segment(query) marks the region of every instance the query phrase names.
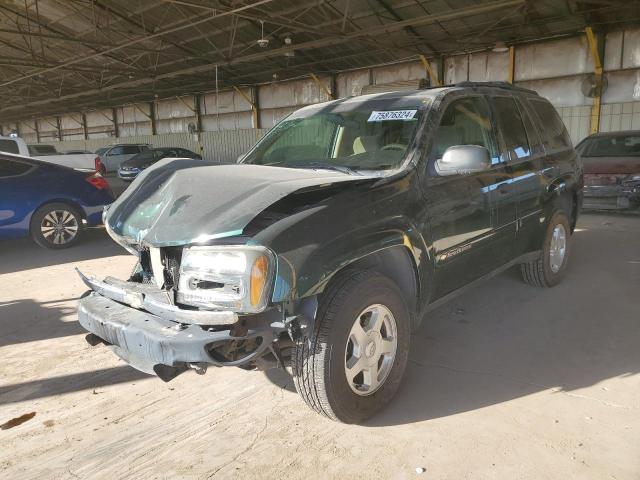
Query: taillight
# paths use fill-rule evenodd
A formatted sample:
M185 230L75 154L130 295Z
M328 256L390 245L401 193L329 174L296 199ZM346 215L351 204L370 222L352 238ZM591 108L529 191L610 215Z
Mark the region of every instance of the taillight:
M92 185L98 190L109 189L109 186L107 182L104 177L98 173L97 173L84 177L86 181Z
M102 170L102 164L100 156L96 156L94 160L95 168L95 169L97 172L101 172Z

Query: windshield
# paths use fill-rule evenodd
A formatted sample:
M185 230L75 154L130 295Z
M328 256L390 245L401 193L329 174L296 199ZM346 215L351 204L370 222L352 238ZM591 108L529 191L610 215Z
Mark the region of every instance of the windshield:
M96 154L101 155L105 153L110 147L104 147L97 149L95 152Z
M619 135L621 136L601 137L596 137L590 140L583 147L581 144L579 152L589 157L629 156L640 156L640 135Z
M401 166L414 137L419 120L427 100L396 98L397 99L332 104L296 112L278 124L259 142L242 162L255 164L296 168L327 168L353 170L392 170Z

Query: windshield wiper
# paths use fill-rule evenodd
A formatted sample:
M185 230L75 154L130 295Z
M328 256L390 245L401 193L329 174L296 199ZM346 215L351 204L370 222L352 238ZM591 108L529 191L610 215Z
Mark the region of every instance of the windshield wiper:
M315 162L296 162L288 164L282 165L291 168L301 168L320 169L324 169L336 171L347 174L352 175L362 175L361 173L357 172L351 168L341 165L335 165L330 163L313 161Z

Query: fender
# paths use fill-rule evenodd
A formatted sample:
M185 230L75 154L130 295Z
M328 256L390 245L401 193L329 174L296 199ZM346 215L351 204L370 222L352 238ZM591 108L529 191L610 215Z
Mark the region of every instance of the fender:
M322 293L330 281L335 275L346 267L384 250L396 247L402 247L408 252L418 277L417 280L419 284L425 283L427 279L421 278L420 272L425 270L420 263L430 259L428 250L422 237L415 228L405 224L404 228L398 226L357 236L350 235L337 238L332 242L309 249L305 257L293 256L286 252L277 255L277 272L272 299L274 303L295 300Z

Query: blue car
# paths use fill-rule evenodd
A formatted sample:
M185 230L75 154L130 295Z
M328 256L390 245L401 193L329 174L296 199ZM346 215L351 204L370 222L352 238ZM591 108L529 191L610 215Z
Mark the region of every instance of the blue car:
M93 172L83 172L61 166L24 157L0 153L0 239L16 238L30 236L40 246L54 249L67 248L77 242L83 228L102 224L102 207L114 201L114 196L107 182L100 174Z

